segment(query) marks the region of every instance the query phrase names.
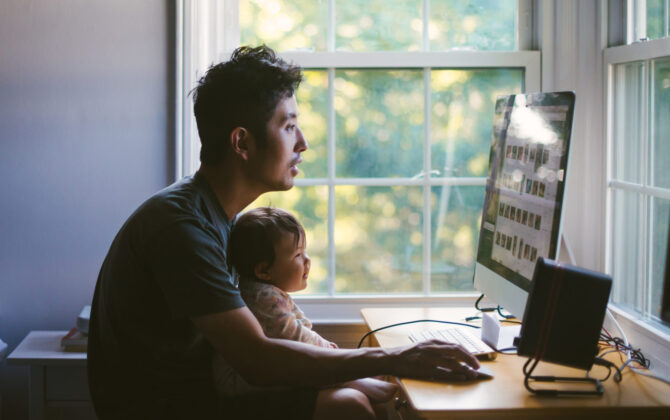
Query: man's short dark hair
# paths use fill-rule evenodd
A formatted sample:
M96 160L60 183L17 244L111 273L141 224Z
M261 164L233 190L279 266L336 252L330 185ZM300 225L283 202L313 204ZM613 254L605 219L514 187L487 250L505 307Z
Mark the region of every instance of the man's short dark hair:
M303 78L301 67L290 64L278 57L274 51L265 45L255 47L243 46L236 49L229 60L212 66L199 81L194 91L194 111L201 143L200 161L213 166L220 164L229 149L228 136L235 127L243 127L250 131L262 147L265 143L267 124L280 100L293 95Z
M258 207L239 216L232 227L228 247L228 257L230 263L242 277L254 277L254 268L263 262L270 266L275 262L275 245L284 235L289 234L294 235L296 246L305 235L304 228L293 215L284 210L270 207Z

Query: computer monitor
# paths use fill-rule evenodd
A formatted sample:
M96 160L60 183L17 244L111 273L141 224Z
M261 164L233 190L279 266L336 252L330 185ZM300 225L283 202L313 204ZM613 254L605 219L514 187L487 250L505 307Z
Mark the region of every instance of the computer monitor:
M522 317L536 262L539 256L555 260L559 244L570 139L572 127L575 97L574 92L520 94L501 97L496 100L489 167L474 276L474 285L476 289L517 317Z

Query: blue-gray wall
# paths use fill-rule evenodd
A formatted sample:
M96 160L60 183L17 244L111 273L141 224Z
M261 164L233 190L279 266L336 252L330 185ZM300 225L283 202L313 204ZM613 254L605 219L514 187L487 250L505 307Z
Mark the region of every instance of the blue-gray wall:
M173 63L174 5L170 0L135 1L43 0L1 0L0 5L0 336L12 350L29 331L35 329L70 329L83 305L90 303L99 267L116 232L130 212L150 194L173 180ZM6 367L6 360L0 368L0 377L4 419L27 419L28 370L21 367Z

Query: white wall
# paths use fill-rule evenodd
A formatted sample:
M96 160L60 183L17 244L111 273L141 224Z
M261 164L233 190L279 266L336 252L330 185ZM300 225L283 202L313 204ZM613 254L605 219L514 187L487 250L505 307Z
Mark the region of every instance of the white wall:
M145 1L33 0L1 0L0 5L0 337L9 344L10 352L31 329L69 329L83 305L90 303L99 267L116 232L129 213L146 197L172 181L173 101L173 2L166 0ZM27 419L27 369L3 365L0 369L3 419Z

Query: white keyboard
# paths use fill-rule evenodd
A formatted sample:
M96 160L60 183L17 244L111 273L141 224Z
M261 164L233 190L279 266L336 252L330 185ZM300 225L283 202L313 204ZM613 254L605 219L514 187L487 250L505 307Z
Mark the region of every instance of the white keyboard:
M493 359L496 355L495 350L484 342L467 327L450 327L442 329L426 330L417 331L410 334L409 338L414 342L424 341L432 339L438 339L453 343L459 344L472 354L478 357L488 356L489 359Z

